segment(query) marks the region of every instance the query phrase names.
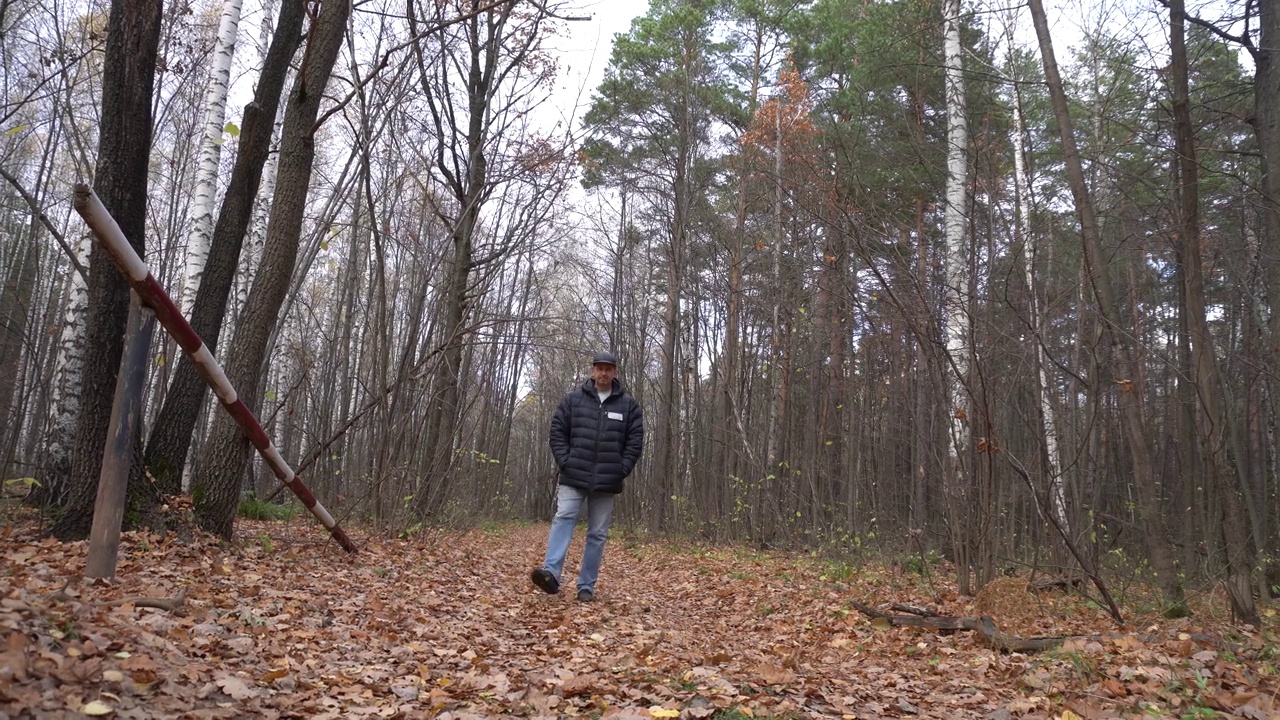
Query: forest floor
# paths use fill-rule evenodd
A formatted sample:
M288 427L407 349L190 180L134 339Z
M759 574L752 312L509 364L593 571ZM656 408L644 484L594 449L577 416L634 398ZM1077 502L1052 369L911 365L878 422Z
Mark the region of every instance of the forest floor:
M1273 608L1264 608L1268 628L1232 627L1219 592L1194 597L1195 617L1170 622L1125 604L1127 625L1117 626L1091 603L1060 590L1030 592L1022 581L997 581L1005 596L961 597L945 564L929 568L846 563L799 553L769 552L613 533L595 603L577 603L571 589L583 538L579 529L566 569L566 589L554 597L535 590L527 575L541 560L547 526L503 524L465 532L424 533L405 541L362 534L362 552L348 558L313 523L301 518L286 522L239 522L236 543L126 533L115 583L82 580L87 545L42 539L31 521L7 523L0 535L0 717L231 718L493 717L744 718L1051 718L1066 720L1129 717L1280 717ZM1005 653L989 647L977 633L889 627L858 612L850 602L916 604L946 615L971 616L993 607L1002 630L1029 635L1098 635L1038 653ZM183 598L173 611L147 606L137 598Z

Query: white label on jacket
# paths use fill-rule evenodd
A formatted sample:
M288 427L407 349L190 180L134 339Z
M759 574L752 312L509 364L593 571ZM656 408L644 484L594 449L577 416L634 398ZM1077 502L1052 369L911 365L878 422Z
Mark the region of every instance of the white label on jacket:
M611 420L616 420L620 421L624 419L624 416L620 413L613 412L609 412L607 417Z

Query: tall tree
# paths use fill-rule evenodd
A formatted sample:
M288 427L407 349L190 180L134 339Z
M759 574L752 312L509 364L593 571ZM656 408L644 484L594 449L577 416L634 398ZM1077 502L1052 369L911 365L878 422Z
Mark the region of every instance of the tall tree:
M719 15L718 3L711 0L660 0L651 4L647 15L633 22L630 34L617 36L605 77L583 119L590 136L585 149L593 165L607 172L587 172L587 185L631 183L629 197L646 202L651 207L662 238L661 290L664 295L655 438L651 455L656 483L654 517L663 525L668 519L673 486L680 474L679 437L681 417L677 382L684 365L680 350L682 296L693 224L693 208L704 200L709 179L704 159L714 120L733 113L719 57L728 47L712 41L713 22Z
M973 351L973 320L969 312L972 281L968 232L968 132L962 47L960 38L961 0L945 0L942 7L944 25L945 101L947 121L947 173L944 224L946 242L944 296L944 332L947 366L947 408L950 442L947 448L948 465L945 476L949 525L961 593L972 593L970 570L974 559L977 523L973 515L975 494L970 486L974 469L966 465L971 451L969 440L970 417L973 411L968 383ZM985 583L989 578L981 577L978 584Z
M1045 348L1043 333L1045 321L1041 311L1040 293L1035 274L1035 262L1038 250L1037 239L1033 233L1031 219L1033 211L1030 177L1025 146L1026 124L1023 108L1021 81L1015 76L1012 87L1014 176L1015 184L1015 213L1017 217L1016 237L1022 246L1024 276L1027 285L1029 304L1028 315L1035 346L1033 352L1036 371L1036 394L1038 398L1040 421L1044 441L1049 490L1050 509L1063 532L1070 536L1071 526L1067 505L1066 478L1062 471L1059 437L1052 398L1055 384L1050 377L1052 362Z
M1041 0L1030 0L1029 6L1038 39L1052 106L1058 125L1063 158L1080 225L1079 230L1085 253L1088 278L1103 322L1102 329L1116 386L1116 398L1131 456L1134 489L1138 498L1138 512L1143 528L1147 555L1172 612L1185 612L1185 597L1170 549L1167 522L1163 513L1155 482L1145 422L1139 402L1141 379L1131 346L1122 338L1131 335L1122 319L1109 274L1110 267L1103 252L1095 213L1075 140L1073 124L1055 57L1047 20ZM1101 392L1100 383L1095 379L1093 392Z
M144 256L144 238L155 69L160 32L162 3L157 0L112 0L109 16L103 74L102 112L93 188L136 252ZM79 417L72 460L71 501L51 532L61 540L85 539L92 524L93 507L123 344L123 334L128 311L128 286L100 247L95 244L90 257L86 350Z
M1250 524L1241 495L1249 490L1242 474L1236 434L1237 419L1232 411L1219 368L1214 339L1209 330L1206 312L1204 271L1201 255L1201 232L1199 170L1189 95L1189 76L1185 34L1186 17L1184 0L1170 0L1170 67L1179 203L1179 229L1188 331L1192 352L1193 378L1197 402L1202 412L1200 439L1206 464L1220 501L1227 570L1227 588L1233 610L1240 619L1259 627L1260 619L1254 602L1251 578L1254 564L1254 541L1248 529L1260 527L1258 522Z
M235 279L243 241L248 230L264 169L267 163L275 121L291 60L300 44L305 4L302 0L288 0L283 5L252 101L245 108L234 166L210 244L212 262L204 270L189 317L193 329L212 352L217 350L226 312L229 294ZM175 494L181 491L183 471L202 403L209 390L190 357L183 355L178 364L173 381L147 441L144 461L162 493Z
M433 213L449 232L451 243L447 274L441 291L439 340L443 350L433 378L425 432L429 464L414 496L415 509L422 516L440 509L453 475L461 408L466 322L474 307L477 277L501 265L531 226L523 222L546 212L532 196L525 219L513 215L506 227L492 221L487 206L501 189L531 175L519 169L518 144L538 142L524 132L519 119L531 95L542 92L550 78L542 61L550 16L543 8L529 11L515 3L488 4L482 0L465 0L460 3L409 3L409 19L422 94L428 109L428 127L435 132L424 158L439 192L428 195ZM437 35L424 36L418 25L425 21L442 29ZM456 8L466 13L456 24L445 13ZM433 58L427 54L434 47L441 55ZM540 196L550 186L534 191Z
M317 119L324 91L340 51L351 8L351 0L327 0L313 4L303 60L285 108L277 181L261 265L255 277L241 322L232 338L227 376L250 410L259 411L262 399L261 380L269 339L275 329L297 256L316 149ZM227 538L231 538L244 467L252 448L228 414L219 412L202 453L199 471L193 487L197 521L202 528Z

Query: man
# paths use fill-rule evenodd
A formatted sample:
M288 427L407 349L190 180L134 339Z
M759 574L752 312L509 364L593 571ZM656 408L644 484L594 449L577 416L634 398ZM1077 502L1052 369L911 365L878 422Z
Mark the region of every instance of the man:
M549 442L559 473L556 511L552 523L543 567L534 570L531 575L532 582L549 595L559 592L561 571L576 522L585 501L587 505L588 527L584 552L577 580L577 601L588 602L595 600L595 588L615 501L623 489L624 480L635 468L643 449L643 417L640 405L623 387L617 376L618 358L609 352L599 352L593 359L592 377L562 399L551 422Z

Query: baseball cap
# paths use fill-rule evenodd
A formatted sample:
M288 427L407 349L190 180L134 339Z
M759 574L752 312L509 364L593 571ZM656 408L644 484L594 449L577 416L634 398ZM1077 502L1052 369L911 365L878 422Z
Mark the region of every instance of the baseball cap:
M604 363L616 366L618 365L618 358L612 353L606 351L602 351L595 354L593 361L593 365L595 364Z

